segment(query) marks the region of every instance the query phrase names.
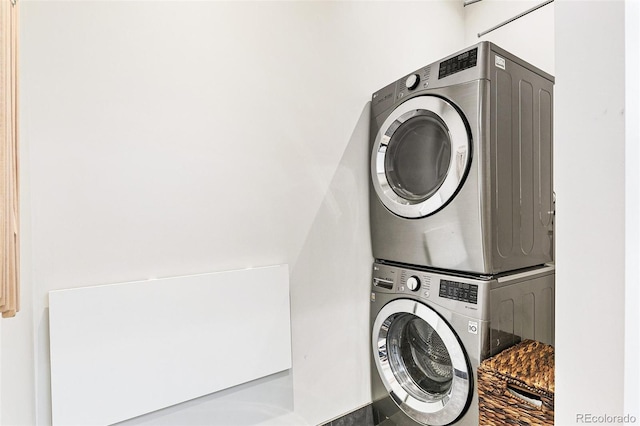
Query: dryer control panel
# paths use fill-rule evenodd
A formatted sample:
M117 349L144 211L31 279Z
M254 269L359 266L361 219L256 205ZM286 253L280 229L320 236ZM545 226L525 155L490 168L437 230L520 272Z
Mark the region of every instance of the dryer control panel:
M478 47L459 54L458 55L443 61L439 65L439 74L438 78L441 79L466 69L474 67L477 65L478 53Z

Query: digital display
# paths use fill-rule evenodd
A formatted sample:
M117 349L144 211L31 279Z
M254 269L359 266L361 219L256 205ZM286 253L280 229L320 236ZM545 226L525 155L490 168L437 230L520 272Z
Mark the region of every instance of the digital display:
M440 63L439 70L439 79L443 78L469 68L476 66L477 62L477 48L475 48L457 56L444 61Z
M478 286L473 284L464 283L445 280L441 280L440 285L439 296L445 298L464 302L468 303L477 304L478 292Z

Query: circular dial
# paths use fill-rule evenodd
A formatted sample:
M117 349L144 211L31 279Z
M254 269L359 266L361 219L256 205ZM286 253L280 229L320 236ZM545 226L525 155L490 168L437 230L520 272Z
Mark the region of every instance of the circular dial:
M406 86L409 90L415 89L417 86L419 82L419 75L417 74L413 74L408 77L407 78L405 82Z
M416 291L418 290L420 286L420 282L419 278L415 276L412 276L407 279L407 287L412 291Z

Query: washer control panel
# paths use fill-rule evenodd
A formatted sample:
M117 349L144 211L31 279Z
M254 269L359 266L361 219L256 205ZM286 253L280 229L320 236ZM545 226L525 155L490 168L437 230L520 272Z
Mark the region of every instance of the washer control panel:
M400 283L399 290L401 291L413 293L427 298L430 296L431 278L428 273L422 273L419 271L411 271L402 269L400 275Z
M478 298L478 285L454 281L448 280L440 280L439 296L441 297L473 304L477 304Z
M490 283L496 280L491 278L471 277L450 274L445 272L426 269L417 269L376 262L373 267L372 294L372 301L376 300L376 294L387 294L407 298L420 299L475 318L481 318L486 310L485 306L488 302Z
M414 275L407 279L406 283L409 290L414 291L414 292L419 290L421 284L419 278Z
M373 285L375 289L383 290L394 293L402 293L411 294L425 298L431 297L431 284L432 278L430 273L421 271L403 269L391 266L378 264L374 264L373 277ZM434 294L438 295L436 290Z

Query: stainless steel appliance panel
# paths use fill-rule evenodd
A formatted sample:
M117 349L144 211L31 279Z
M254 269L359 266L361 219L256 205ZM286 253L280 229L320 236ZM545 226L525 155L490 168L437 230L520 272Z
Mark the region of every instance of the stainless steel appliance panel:
M371 143L371 179L370 204L373 258L401 263L483 274L494 274L542 264L553 260L553 131L553 77L488 42L483 42L422 68L375 93L372 98ZM450 132L451 143L448 172L456 177L442 174L444 159L436 171L433 161L415 159L418 153L436 152L425 149L408 151L417 154L400 157L395 161L383 162L400 149L386 151L393 143L395 131L415 116L426 116L430 114L439 119ZM412 192L395 183L397 176L411 176L410 182L435 182L433 191ZM437 173L437 178L430 180L413 174ZM424 143L433 143L428 140L434 132L424 132ZM412 135L412 143L417 144L419 132ZM467 132L459 130L461 121ZM455 154L464 161L454 161ZM447 108L433 107L445 103ZM471 52L476 56L470 62Z
M445 272L431 269L376 262L373 266L370 319L371 329L372 391L373 407L380 416L391 419L396 425L410 426L452 424L460 426L478 426L477 382L477 368L482 360L526 338L530 338L553 344L555 270L553 266L544 266L489 276ZM420 387L428 368L415 369L425 361L437 363L442 381L445 385L441 390L429 385ZM422 330L434 330L441 339L423 339L421 331L405 341L403 350L402 333L397 332L413 321L426 324ZM452 366L453 376L460 377L455 386L443 372L448 362ZM429 346L433 346L436 354L430 355ZM406 342L420 343L416 348ZM412 356L419 357L414 364L411 360Z
M505 271L551 261L553 257L552 248L553 217L554 213L553 201L552 114L552 83L504 55L501 56L491 51L491 104L494 109L490 114L490 185L485 194L493 197L489 213L491 218L492 250L493 272Z

